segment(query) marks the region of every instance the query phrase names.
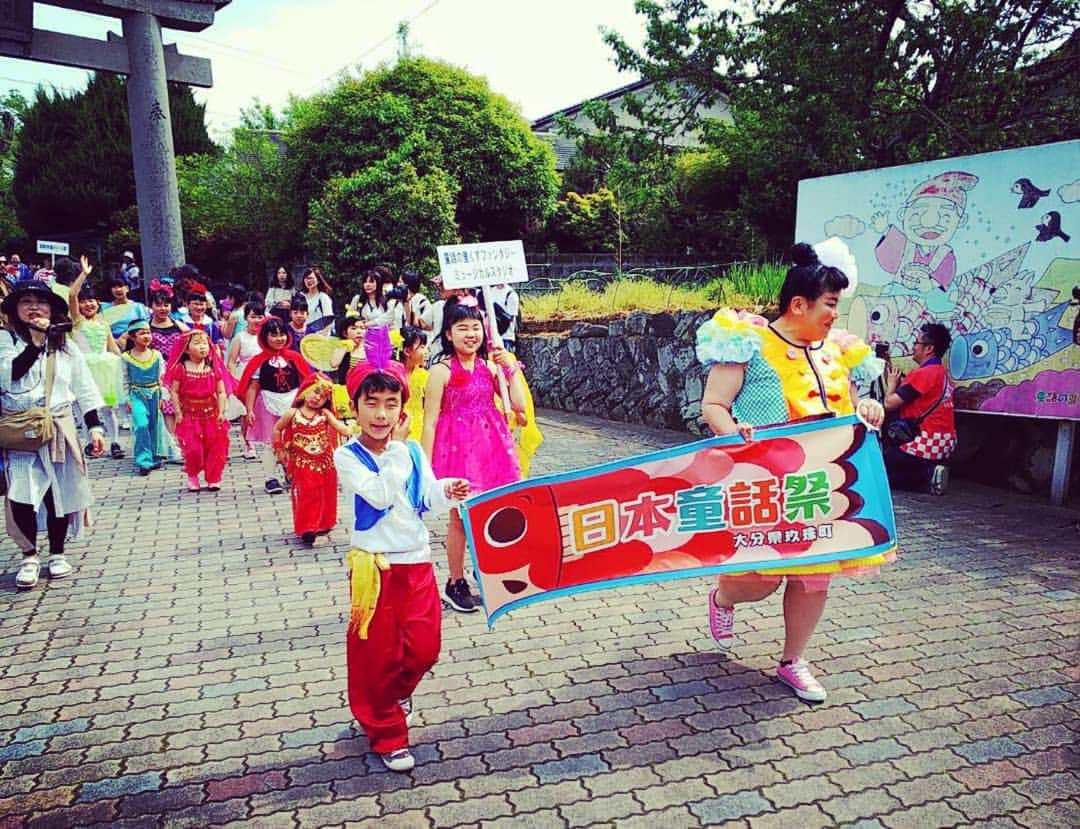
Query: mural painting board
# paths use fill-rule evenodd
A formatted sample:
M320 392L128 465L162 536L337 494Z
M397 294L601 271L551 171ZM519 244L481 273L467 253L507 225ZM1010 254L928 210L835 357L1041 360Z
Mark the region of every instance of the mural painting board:
M805 180L799 186L796 238L814 242L832 236L841 237L855 255L860 279L853 296L842 304L842 325L873 343L888 342L893 361L909 369L912 345L922 323L945 323L954 338L948 365L956 385L954 402L958 410L1068 420L1080 419L1080 352L1074 287L1080 286L1080 141L1070 141Z

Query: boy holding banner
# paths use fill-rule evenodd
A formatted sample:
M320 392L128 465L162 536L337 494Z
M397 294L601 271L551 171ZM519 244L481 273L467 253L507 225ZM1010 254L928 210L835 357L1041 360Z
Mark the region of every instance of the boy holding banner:
M412 693L423 676L437 661L441 645L441 604L431 559L429 533L420 517L427 511L444 511L470 494L467 480L436 479L418 443L408 440L409 419L403 407L410 393L404 367L390 359L390 344L383 328L384 345L370 348L367 360L352 367L346 382L360 434L335 451L334 461L343 491L352 498L354 511L347 562L350 570L351 617L346 636L349 706L388 770L408 772L416 763L409 749L408 720L412 712Z

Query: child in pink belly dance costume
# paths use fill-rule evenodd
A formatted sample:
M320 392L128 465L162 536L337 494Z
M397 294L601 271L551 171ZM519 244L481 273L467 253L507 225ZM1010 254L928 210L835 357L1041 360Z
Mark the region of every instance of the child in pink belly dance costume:
M508 380L512 409L521 414L526 408L522 379L512 356L502 348L491 348L489 359L482 314L473 296L448 299L445 308L441 336L443 353L452 355L431 367L424 397L424 424L422 445L438 478L463 478L469 482L471 494L475 494L521 479L518 454L505 417L495 406L496 371L502 371ZM464 577L465 534L460 515L451 511L447 539L449 576L444 596L452 608L460 612L477 612L480 600L473 596Z
M184 458L184 466L188 479L188 491L200 492L200 474L205 474L207 491L219 491L228 453L228 423L225 417L226 394L225 367L210 342L209 336L204 330L194 329L185 334L174 350L165 376L175 408L176 435Z

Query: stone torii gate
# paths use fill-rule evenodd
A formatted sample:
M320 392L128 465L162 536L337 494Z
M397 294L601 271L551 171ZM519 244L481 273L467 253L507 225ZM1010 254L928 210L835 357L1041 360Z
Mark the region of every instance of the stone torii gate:
M142 269L146 283L185 261L167 81L209 88L213 82L209 60L179 54L174 44L165 49L161 35L164 28L201 32L213 23L215 14L232 0L37 0L48 5L117 18L121 21L122 37L109 32L107 41L33 28L33 0L0 0L0 55L128 75L127 91L140 230Z

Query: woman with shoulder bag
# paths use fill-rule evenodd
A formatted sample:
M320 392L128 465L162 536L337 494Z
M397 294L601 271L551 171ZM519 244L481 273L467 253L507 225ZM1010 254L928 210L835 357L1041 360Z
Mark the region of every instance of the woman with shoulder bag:
M0 448L4 455L7 490L5 502L8 533L23 552L23 561L16 577L16 586L27 590L38 583L42 563L37 553L37 531L40 523L47 528L49 551L49 577L61 578L73 571L63 552L69 530L74 537L81 528L86 511L92 502L86 465L72 411L77 403L90 432L91 454L99 457L105 450L104 431L96 411L104 405L81 351L68 343L67 332L72 329L65 302L42 281L28 280L17 283L0 306L9 321L10 330L0 332Z

